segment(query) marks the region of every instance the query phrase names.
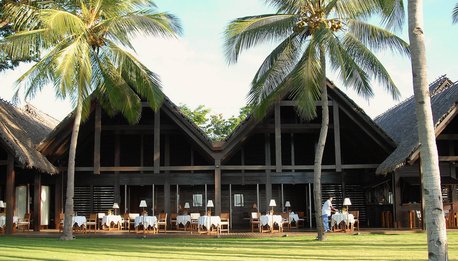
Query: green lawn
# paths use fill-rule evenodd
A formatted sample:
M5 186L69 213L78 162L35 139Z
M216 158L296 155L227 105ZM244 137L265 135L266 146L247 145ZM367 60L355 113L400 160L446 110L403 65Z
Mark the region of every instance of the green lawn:
M365 234L357 235L331 234L325 242L316 242L313 236L297 236L270 238L212 238L206 237L184 238L149 238L145 239L129 238L79 238L73 241L61 241L55 238L29 238L0 236L0 260L19 260L23 259L44 260L98 260L155 259L170 260L174 259L189 260L232 260L265 259L354 260L426 260L426 236L423 232L413 234L385 235L371 235ZM450 260L458 260L458 232L448 233Z

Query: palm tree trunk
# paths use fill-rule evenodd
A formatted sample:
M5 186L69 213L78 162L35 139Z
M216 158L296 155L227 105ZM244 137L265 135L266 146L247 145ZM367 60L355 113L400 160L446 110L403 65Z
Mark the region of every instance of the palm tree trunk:
M322 204L321 186L321 182L322 160L326 142L328 130L329 120L329 115L328 100L326 80L326 63L325 56L323 48L320 48L320 60L322 73L321 86L322 117L322 121L320 133L318 142L316 148L315 152L314 169L314 194L315 216L317 228L317 239L321 241L325 240L326 238L324 231L323 221L321 208Z
M72 221L74 201L73 202L74 192L74 185L75 163L75 159L77 144L78 135L80 127L81 118L82 112L82 97L79 97L78 100L73 128L72 131L71 142L69 150L69 155L67 173L67 182L66 197L65 210L64 229L64 233L61 239L64 240L73 240L72 228L73 226Z
M428 256L429 260L448 260L447 250L448 246L446 234L445 222L443 208L438 157L429 92L427 80L426 67L426 59L423 28L422 0L408 0L409 34L413 80L414 94L416 102L416 110L419 141L421 145L420 149L423 193L425 210L424 213L427 233L428 251Z

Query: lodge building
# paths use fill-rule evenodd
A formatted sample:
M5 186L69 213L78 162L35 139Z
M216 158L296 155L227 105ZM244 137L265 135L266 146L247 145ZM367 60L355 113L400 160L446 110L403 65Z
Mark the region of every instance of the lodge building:
M258 119L251 116L241 123L231 135L221 142L213 142L167 98L156 113L145 102L139 124L131 125L120 115L112 117L105 113L96 100L92 101L90 117L80 126L76 160L74 209L80 215L107 211L115 202L119 204L121 212L140 212L139 201L146 200L149 214L180 212L187 201L192 212L205 212L207 199L214 200L214 213L229 212L232 228L249 227L247 219L254 206L262 212L267 212L270 199L276 199L275 212L285 211L285 201L290 201L292 210L305 212L306 226L313 227L313 170L314 152L320 129L320 102L316 103L318 117L310 122L299 118L295 109L296 103L287 96L273 105L264 119ZM341 209L343 198L350 197L352 202L351 208L360 211L360 222L362 227L408 227L411 221L406 213L412 210L421 211L421 191L419 187L419 158L413 99L409 99L373 120L347 96L332 83L328 81L328 93L330 116L329 130L323 160L322 188L323 196L336 195L335 205ZM31 106L21 109L1 100L0 108L0 198L7 203L7 219L33 212L33 229L38 230L44 227L55 228L65 203L66 170L73 117L72 113L56 126L56 122ZM431 84L431 90L441 168L444 202L448 209L456 208L458 197L455 161L458 161L456 106L458 98L458 86L444 76ZM7 224L7 231L11 232L12 222Z

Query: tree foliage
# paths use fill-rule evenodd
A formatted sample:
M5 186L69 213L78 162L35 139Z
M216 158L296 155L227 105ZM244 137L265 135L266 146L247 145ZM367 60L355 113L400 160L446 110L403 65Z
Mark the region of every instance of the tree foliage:
M452 18L453 16L453 23L458 23L458 3L457 3L454 8L453 11Z
M228 118L224 118L223 114L211 114L211 109L207 108L203 105L197 106L193 111L190 107L182 103L179 107L182 113L194 122L197 126L201 128L204 133L212 140L217 141L224 140L227 136L231 134L237 126L249 116L251 109L249 106L242 107L239 112L239 116L232 116Z

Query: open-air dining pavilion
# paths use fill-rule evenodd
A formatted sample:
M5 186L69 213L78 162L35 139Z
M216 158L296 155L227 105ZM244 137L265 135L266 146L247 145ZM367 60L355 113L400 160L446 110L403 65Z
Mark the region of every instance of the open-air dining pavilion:
M82 124L78 140L76 160L74 208L74 223L84 231L111 230L123 230L154 233L172 230L206 232L252 231L267 232L314 227L313 184L313 165L314 151L320 128L320 115L312 121L304 121L297 116L294 102L286 96L275 104L263 120L249 117L223 142L213 142L169 100L165 100L160 110L155 113L145 102L140 123L130 126L120 115L110 116L102 110L97 101L93 99L89 118ZM331 195L335 196L334 206L340 210L345 207L352 216L340 213L330 220L337 230L342 222L365 228L422 228L422 215L418 145L411 98L373 120L331 82L328 82L330 119L329 132L323 159L322 190L323 199ZM0 197L6 209L0 203L0 213L6 213L0 225L1 230L11 234L15 227L20 230L61 229L66 187L66 170L73 115L72 113L56 126L56 122L32 107L20 109L2 100L0 106ZM436 125L436 133L440 157L443 193L449 227L456 227L458 195L455 161L457 133L456 106L458 86L444 76L431 85Z

